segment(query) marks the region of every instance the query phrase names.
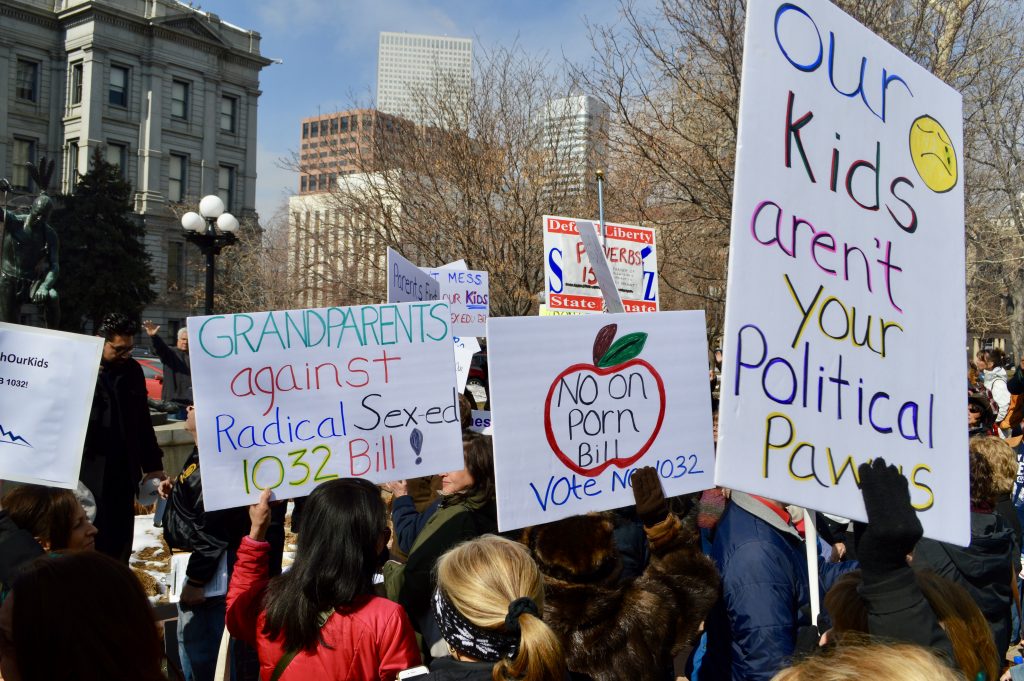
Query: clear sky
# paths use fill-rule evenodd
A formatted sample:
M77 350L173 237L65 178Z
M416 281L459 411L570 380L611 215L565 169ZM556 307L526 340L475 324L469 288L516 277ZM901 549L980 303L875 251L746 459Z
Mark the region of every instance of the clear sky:
M491 0L207 0L196 3L203 10L217 14L223 20L260 33L262 55L283 61L262 70L259 110L257 208L264 222L271 217L297 188L297 176L278 165L300 146L300 118L372 102L375 96L378 36L381 31L398 31L473 38L475 50L488 45L510 46L516 42L530 55L544 56L557 68L565 58L578 63L592 55L586 24L612 24L619 19L619 0L517 0L502 2ZM644 0L635 4L651 7L653 0Z

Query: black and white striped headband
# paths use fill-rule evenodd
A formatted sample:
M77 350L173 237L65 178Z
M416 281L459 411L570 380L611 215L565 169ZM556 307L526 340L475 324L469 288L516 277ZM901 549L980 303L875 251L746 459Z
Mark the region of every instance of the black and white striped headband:
M443 637L448 644L461 654L480 661L497 662L503 658L513 658L518 654L521 633L518 620L521 614L528 613L540 618L539 609L533 600L525 597L517 599L510 604L503 631L482 628L474 624L462 615L439 586L435 591L432 605L436 622Z

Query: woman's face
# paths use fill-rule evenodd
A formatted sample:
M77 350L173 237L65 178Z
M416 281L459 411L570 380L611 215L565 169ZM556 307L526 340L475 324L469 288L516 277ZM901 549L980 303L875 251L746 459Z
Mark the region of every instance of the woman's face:
M442 474L442 482L441 493L447 495L454 494L465 490L473 486L475 481L466 468L461 470L455 471Z
M968 424L970 428L976 427L981 421L981 410L976 404L968 404Z
M84 510L79 503L73 521L67 551L80 551L93 550L95 547L95 538L97 534L97 529L88 519Z

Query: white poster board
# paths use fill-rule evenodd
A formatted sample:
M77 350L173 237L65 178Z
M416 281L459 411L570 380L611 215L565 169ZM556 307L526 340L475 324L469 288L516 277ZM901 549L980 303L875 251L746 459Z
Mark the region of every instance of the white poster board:
M463 467L461 435L449 310L445 302L425 302L193 317L188 320L199 451L203 469L204 502L208 511L252 503L264 487L272 487L278 499L306 496L320 482L339 477L363 477L377 483L453 470Z
M499 530L504 531L584 513L632 505L631 474L638 467L650 465L659 471L667 497L712 487L714 459L704 315L701 311L558 317L491 318L488 325L491 408L498 417L493 426Z
M471 366L471 362L473 355L481 349L477 338L473 336L467 337L453 337L456 374L456 383L458 392L462 393L465 390Z
M486 332L486 323L489 311L489 277L486 271L468 270L463 267L446 266L442 268L423 268L423 270L439 284L440 293L438 299L447 302L451 309L451 317L454 334L460 337L473 337L484 336Z
M104 341L100 337L60 332L13 324L0 323L0 479L73 489L78 481L82 454Z
M387 251L386 263L387 271L387 302L391 303L400 302L418 302L430 300L440 300L440 288L438 282L421 269L397 252L389 247Z
M543 216L546 291L548 308L553 311L567 311L587 313L602 312L604 305L596 274L585 252L577 225L584 219L553 216ZM659 309L656 241L654 228L605 222L605 253L626 312L653 312ZM594 225L599 227L598 221L593 220Z
M880 456L902 468L927 536L964 545L969 542L967 437L965 419L965 279L962 106L960 95L832 5L822 0L803 0L799 3L758 2L748 5L725 327L717 484L866 521L856 477L858 464Z
M493 430L490 410L473 410L471 417L470 430L486 435L493 435Z

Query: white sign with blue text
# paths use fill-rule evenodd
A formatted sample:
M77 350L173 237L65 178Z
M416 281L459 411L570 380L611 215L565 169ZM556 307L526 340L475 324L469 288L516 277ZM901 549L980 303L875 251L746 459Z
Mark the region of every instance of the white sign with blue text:
M389 246L387 250L386 264L387 274L387 302L391 303L400 302L418 302L440 299L440 287L437 281Z
M438 299L448 303L451 309L453 331L456 336L463 337L471 336L476 337L485 336L489 307L489 278L487 272L447 266L442 268L423 268L423 270L439 284L440 294Z
M99 337L53 331L14 324L0 323L0 479L73 489L78 482L82 454L104 341Z

